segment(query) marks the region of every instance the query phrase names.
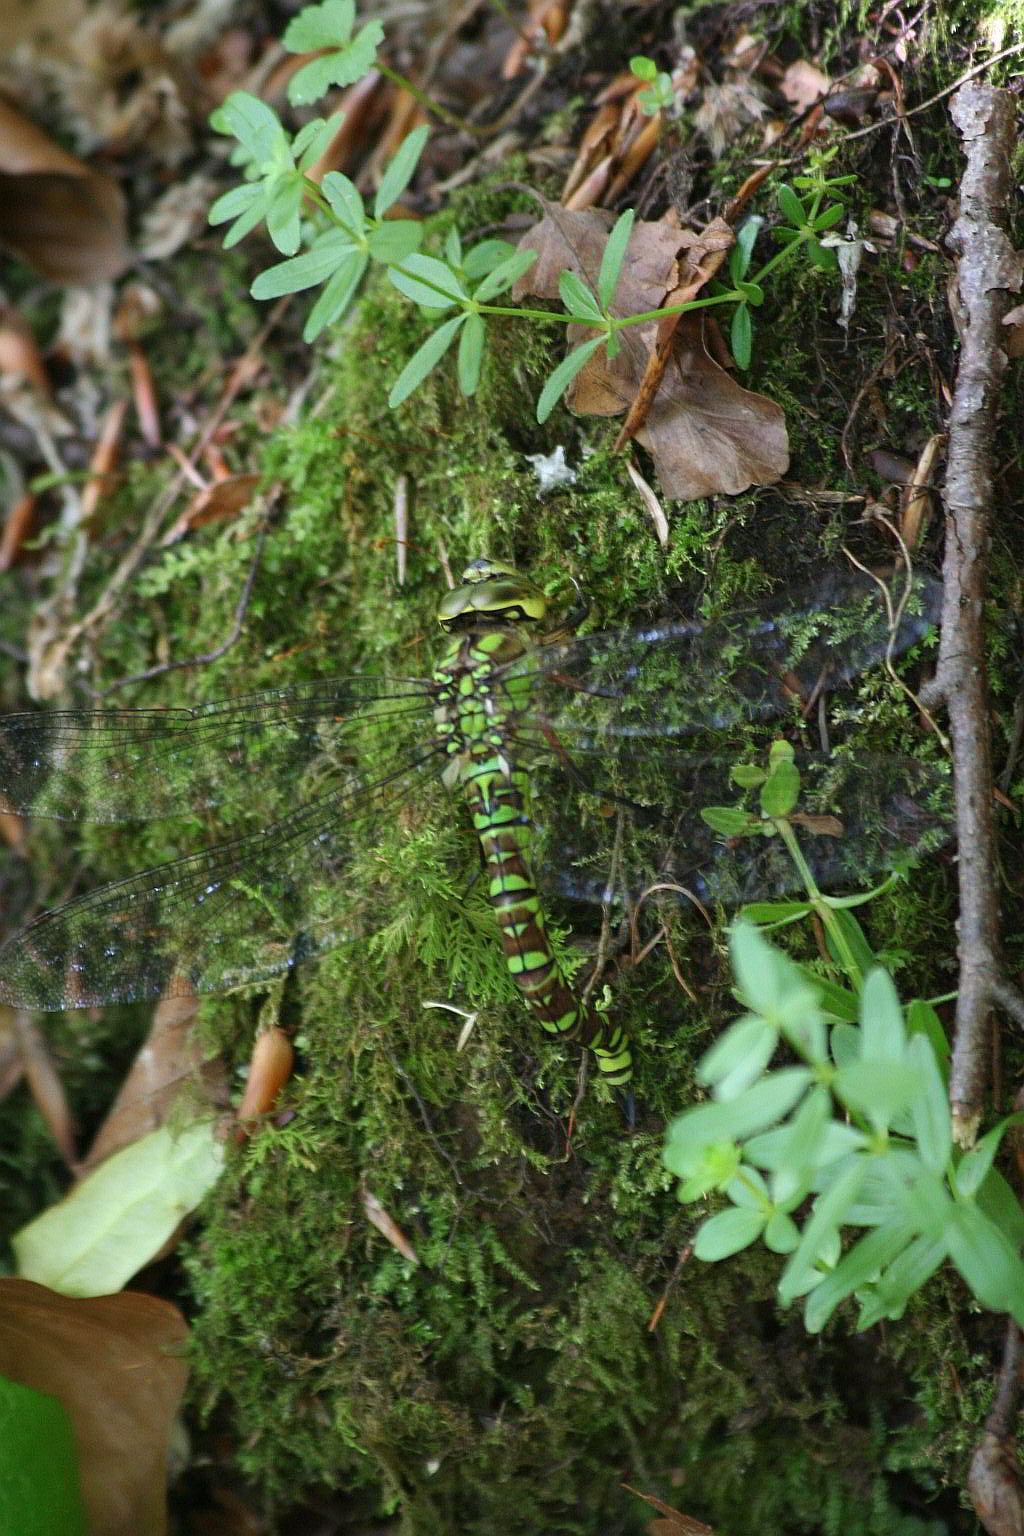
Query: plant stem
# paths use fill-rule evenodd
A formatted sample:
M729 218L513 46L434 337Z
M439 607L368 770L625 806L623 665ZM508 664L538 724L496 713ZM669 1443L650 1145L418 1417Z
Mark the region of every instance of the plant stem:
M800 876L812 906L829 933L841 964L849 979L854 991L859 994L862 990L863 982L858 965L834 910L829 906L818 886L802 852L791 824L786 817L772 818L773 824L782 838Z
M483 130L470 124L456 114L438 104L426 93L397 71L377 60L375 67L380 74L410 94L426 110L448 125L466 133L478 134Z

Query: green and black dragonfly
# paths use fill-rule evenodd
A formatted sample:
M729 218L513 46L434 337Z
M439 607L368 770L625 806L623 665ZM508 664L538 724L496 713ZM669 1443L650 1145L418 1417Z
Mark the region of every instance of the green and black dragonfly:
M571 898L625 905L651 880L687 880L699 896L734 904L793 886L793 872L774 839L734 847L718 842L698 812L728 794L728 770L719 754L698 747L739 723L801 721L797 705L915 643L929 628L937 606L936 585L923 578L895 619L878 583L849 575L824 579L810 602L770 615L754 610L711 624L667 623L621 633L536 635L547 607L541 590L506 564L480 559L469 566L437 611L449 648L430 678L341 677L177 709L37 712L0 718L0 797L15 814L113 822L180 816L227 801L225 781L240 774L257 806L265 784L286 785L294 808L273 823L94 890L40 915L0 950L0 1002L57 1010L153 998L172 992L223 990L286 970L300 953L350 938L317 919L315 896L380 835L377 829L438 779L467 797L507 963L518 988L546 1032L590 1047L609 1082L624 1085L632 1073L629 1042L608 1015L578 1000L554 959L535 882L539 876ZM807 858L824 884L858 883L895 846L918 843L930 778L911 761L819 760L816 808L846 814L845 837L807 835Z

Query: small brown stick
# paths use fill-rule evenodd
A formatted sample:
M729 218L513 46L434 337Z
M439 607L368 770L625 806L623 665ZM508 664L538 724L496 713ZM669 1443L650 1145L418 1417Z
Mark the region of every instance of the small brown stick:
M975 82L960 88L949 109L962 136L966 161L960 192L960 213L947 242L960 254L958 285L966 323L949 425L945 504L944 592L940 648L935 679L925 694L927 703L942 702L947 708L953 752L960 906L958 943L960 978L950 1089L956 1140L971 1145L980 1119L987 1077L991 1006L1013 994L1001 970L992 769L982 624L993 499L991 441L1001 381L1007 362L1001 320L1009 305L1009 292L1020 290L1024 268L1005 231L1008 200L1013 191L1009 156L1015 140L1014 100L1008 92Z

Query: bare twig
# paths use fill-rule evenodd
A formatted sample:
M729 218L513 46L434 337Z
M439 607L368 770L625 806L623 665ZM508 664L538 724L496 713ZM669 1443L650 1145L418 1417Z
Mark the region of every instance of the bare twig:
M1009 157L1015 138L1014 103L1009 93L981 84L963 86L951 103L950 112L963 138L967 161L960 190L960 213L948 242L960 255L958 282L966 323L951 414L944 503L946 520L942 632L935 680L926 693L927 702L943 702L948 712L953 751L960 900L959 939L960 980L950 1090L957 1141L971 1144L980 1118L987 1073L990 1010L997 997L1004 1007L1012 991L1001 972L992 774L982 624L993 495L991 440L1000 384L1007 362L1000 325L1012 292L1022 287L1022 260L1005 233L1007 203L1012 191Z
M947 96L961 88L974 77L989 70L1004 59L1018 54L1024 51L1024 43L1018 42L985 59L968 70L956 80L931 97L901 113L901 117L909 117L929 109ZM889 125L889 119L882 119L863 128L847 133L844 137L843 143L865 136ZM1003 95L1008 93L996 92L990 87L985 88L990 94Z
M1014 1441L1015 1418L1019 1393L1022 1356L1020 1328L1012 1318L1007 1318L1007 1329L1002 1363L992 1410L986 1421L984 1433L972 1457L968 1481L972 1502L976 1513L990 1536L1019 1536L1024 1524L1024 1495Z

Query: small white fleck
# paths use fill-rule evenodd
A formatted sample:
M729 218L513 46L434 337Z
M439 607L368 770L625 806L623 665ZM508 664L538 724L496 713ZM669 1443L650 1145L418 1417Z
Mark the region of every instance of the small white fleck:
M564 485L574 484L577 478L576 472L567 465L564 446L558 445L550 455L537 454L524 456L533 467L537 477L539 494L543 496Z

